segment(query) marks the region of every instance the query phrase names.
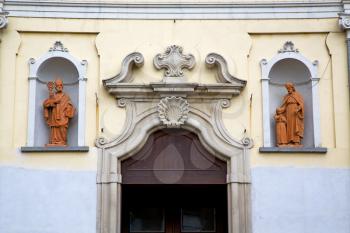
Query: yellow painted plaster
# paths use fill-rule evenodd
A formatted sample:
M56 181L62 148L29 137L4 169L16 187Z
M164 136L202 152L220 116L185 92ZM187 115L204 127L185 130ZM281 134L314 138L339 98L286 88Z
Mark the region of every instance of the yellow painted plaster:
M162 71L158 71L153 67L152 60L155 55L164 51L167 45L176 44L184 46L184 53L192 53L196 58L197 66L191 71L185 71L189 82L215 83L215 71L207 69L204 64L205 57L210 51L222 54L227 60L230 72L237 77L248 81L247 86L240 96L233 98L231 107L224 110L223 116L225 125L234 138L239 139L246 135L254 139L255 145L251 152L251 166L339 167L350 167L349 131L349 92L347 88L347 68L345 36L339 29L337 19L311 20L150 20L84 20L62 19L10 18L8 28L1 33L0 56L0 110L3 114L0 124L0 165L18 166L45 169L96 170L97 153L93 142L98 135L104 135L109 138L115 137L122 129L125 118L125 109L118 108L115 101L103 88L102 81L119 73L123 58L128 54L135 51L141 52L145 58L145 65L134 72L134 83L147 83L161 80ZM86 141L90 149L90 153L66 153L22 154L18 149L26 143L28 92L28 61L30 57L38 58L46 52L56 40L61 40L73 56L80 60L84 59L88 60L87 80L87 110ZM292 40L303 55L312 60L319 60L321 115L321 133L322 145L329 149L328 154L259 154L258 149L262 144L262 123L261 72L259 63L262 58L271 59L287 40Z

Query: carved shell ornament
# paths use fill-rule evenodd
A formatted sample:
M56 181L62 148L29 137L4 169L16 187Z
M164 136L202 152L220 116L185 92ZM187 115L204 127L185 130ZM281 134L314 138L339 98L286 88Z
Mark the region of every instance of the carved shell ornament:
M176 127L174 128L180 127L180 125L184 124L188 117L189 107L189 105L187 101L181 97L171 96L173 97L166 97L160 100L160 102L158 105L158 111L160 120L168 127Z

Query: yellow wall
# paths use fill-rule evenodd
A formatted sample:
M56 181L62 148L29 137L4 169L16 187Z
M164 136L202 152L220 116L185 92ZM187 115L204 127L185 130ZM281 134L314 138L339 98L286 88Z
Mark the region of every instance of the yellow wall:
M0 129L0 165L50 169L96 170L97 156L94 141L103 126L106 137L111 137L119 133L125 118L125 109L117 109L115 100L103 89L101 81L119 73L122 59L129 53L136 51L141 52L145 58L145 65L134 73L134 83L147 83L161 80L162 71L157 71L153 66L153 57L164 50L168 45L177 44L184 47L184 53L192 53L196 58L196 67L191 71L185 73L190 82L215 83L214 71L206 69L204 62L205 56L210 52L217 52L226 58L231 73L239 78L247 80L248 84L241 95L233 99L231 107L223 112L224 121L229 131L235 138L241 139L245 128L256 144L251 153L251 166L341 167L350 167L350 153L349 144L350 138L349 93L347 83L347 65L345 35L338 27L338 19L306 20L133 20L90 20L19 18L9 18L8 28L2 31L0 49L0 110L1 114ZM89 153L70 153L22 154L19 149L26 141L28 94L28 61L30 57L37 58L46 53L56 40L60 40L73 56L80 60L84 59L88 60L87 79L87 112L86 141L90 149ZM259 63L262 58L271 59L288 39L293 41L302 54L311 60L319 60L320 94L322 146L329 148L327 154L259 154L258 149L262 144L262 121L261 72ZM96 94L99 99L99 107L96 103Z

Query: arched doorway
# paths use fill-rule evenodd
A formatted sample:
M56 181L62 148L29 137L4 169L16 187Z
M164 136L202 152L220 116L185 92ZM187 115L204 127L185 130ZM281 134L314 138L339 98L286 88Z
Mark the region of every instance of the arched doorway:
M223 217L222 232L237 233L251 233L250 194L251 181L249 159L249 150L253 145L252 140L247 137L238 140L231 137L223 124L222 109L230 106L230 100L241 92L246 82L238 79L228 74L225 60L220 56L206 58L211 66L218 66L218 84L204 84L180 82L174 76L175 82L161 82L145 84L129 83L132 79L132 66L140 67L143 63L143 56L139 53L131 53L124 59L121 73L112 78L102 81L105 87L117 100L118 106L126 109L126 118L123 130L116 138L98 137L96 143L99 152L97 182L98 186L97 233L121 233L125 226L130 232L130 214L123 204L134 203L141 200L143 204L147 202L152 206L160 206L166 197L172 197L164 202L174 204L177 209L164 207L168 219L174 219L173 229L183 227L182 232L186 232L186 228L180 224L184 220L181 211L192 216L204 215L211 216L215 212L212 207L216 204L220 207L219 201L210 206L204 204L216 199L224 200ZM153 149L153 143L146 143L153 138L155 132L162 130L161 134L174 129L181 130L176 132L186 132L182 138L175 138L176 152L167 146L168 150L164 149L161 142L150 155L141 154ZM154 215L159 216L162 211L153 209L146 211L146 216ZM184 156L192 149L196 151L194 159L196 164L191 161L191 156ZM212 194L212 199L203 199L202 192ZM165 145L173 145L165 142L175 137L161 137ZM183 63L176 63L175 67L181 71ZM158 189L145 189L146 186L158 186ZM222 187L223 192L214 189L214 185ZM124 165L128 168L137 168L133 171L126 171ZM173 160L174 153L182 160ZM191 230L198 232L198 224L196 229L190 226ZM182 205L187 203L197 203L198 205ZM153 203L147 196L153 198L157 203ZM132 200L123 200L126 195ZM189 197L183 200L179 196ZM147 232L156 232L154 228ZM198 170L194 165L200 165ZM189 207L198 209L184 209ZM170 58L169 62L176 61ZM143 170L138 173L136 169ZM173 201L176 197L179 201Z
M161 232L167 233L194 232L204 232L223 233L227 232L227 189L226 182L227 166L226 162L213 156L201 145L197 136L189 131L173 129L156 131L150 136L142 149L133 156L121 162L121 171L123 179L122 190L122 212L121 223L122 233Z

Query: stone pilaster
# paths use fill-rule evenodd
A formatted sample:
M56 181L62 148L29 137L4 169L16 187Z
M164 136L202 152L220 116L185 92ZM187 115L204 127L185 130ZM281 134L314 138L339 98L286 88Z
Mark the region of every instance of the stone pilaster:
M344 2L343 0L344 4L345 13L340 13L339 16L339 24L342 30L346 31L347 52L348 70L348 81L349 91L350 89L350 13L348 13L346 12L348 11L350 12L350 9L347 10L347 8L350 8L350 2L349 4L345 4L345 0Z

